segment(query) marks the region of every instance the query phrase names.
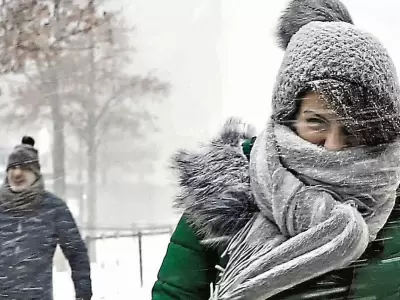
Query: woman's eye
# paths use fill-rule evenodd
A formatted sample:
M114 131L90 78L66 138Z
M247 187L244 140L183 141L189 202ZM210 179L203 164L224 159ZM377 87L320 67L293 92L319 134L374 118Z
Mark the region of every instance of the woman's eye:
M329 125L325 120L319 118L315 118L311 117L311 118L306 119L307 124L310 129L320 132L325 131L328 129Z
M323 120L318 118L309 118L305 120L309 123L316 124L325 124L327 123Z

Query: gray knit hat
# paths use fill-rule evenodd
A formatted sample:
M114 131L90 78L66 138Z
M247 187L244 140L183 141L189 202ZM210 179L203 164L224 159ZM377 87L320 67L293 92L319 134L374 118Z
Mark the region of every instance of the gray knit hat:
M39 176L40 172L40 167L38 151L34 148L35 142L33 138L25 135L22 139L21 144L16 146L13 150L9 157L7 165L7 172L11 168L19 166L19 167L28 169L32 171Z
M277 78L273 94L273 118L279 122L288 121L296 112L297 106L295 101L304 90L312 90L319 93L343 120L343 124L348 131L359 138L361 142L370 145L391 142L398 137L400 130L399 118L400 114L400 91L395 67L387 51L377 39L353 25L353 21L344 5L339 0L292 0L288 7L283 13L278 26L278 37L280 46L286 51Z

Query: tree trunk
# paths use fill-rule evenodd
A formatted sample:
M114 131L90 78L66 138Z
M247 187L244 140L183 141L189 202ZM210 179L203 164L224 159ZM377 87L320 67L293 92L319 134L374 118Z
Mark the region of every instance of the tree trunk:
M55 95L50 98L51 106L52 119L53 131L52 159L53 171L53 189L55 194L65 200L66 193L65 176L65 158L64 135L64 122L63 117L61 113L61 105L60 100L57 94L56 89L50 94ZM58 249L55 254L54 260L55 264L58 271L67 271L67 265L66 261L62 252ZM57 82L55 82L54 88L57 88Z
M87 194L87 206L86 204L88 215L88 226L90 231L94 233L94 228L96 228L97 212L97 150L94 127L90 124L94 122L89 122L87 130L88 135L87 146L87 157L88 161L87 178L88 185ZM96 257L95 240L91 239L88 244L89 253L92 262L96 262Z
M56 93L53 94L55 95L51 100L52 119L53 125L53 141L52 154L53 176L53 188L56 195L65 200L66 194L65 171L65 150L64 127L64 122L63 117L61 113L61 105L60 100Z
M87 206L89 232L95 233L95 229L97 222L97 151L96 128L95 111L94 113L95 106L90 107L90 104L94 104L96 99L91 98L91 102L89 105L89 109L87 112L87 123L86 130L87 152L88 163L87 174L88 178L87 179L88 186L87 191ZM89 79L89 87L90 97L95 97L95 83L96 73L95 64L94 41L93 32L89 32L89 41L90 49L88 55L91 75ZM96 246L95 248L96 240L91 238L88 245L89 254L92 262L96 262ZM91 2L92 9L94 9L94 1Z
M66 196L65 159L65 141L64 130L65 124L62 112L62 100L59 95L59 77L58 75L57 62L51 65L51 72L52 78L49 91L51 112L52 117L53 129L52 161L53 171L53 190L56 195L67 201ZM67 264L64 255L62 255L61 251L57 251L55 257L55 263L56 267L59 271L63 271L67 270ZM56 34L58 34L59 28L58 24L59 14L59 8L60 0L54 0L54 13L57 21Z
M65 138L64 134L65 121L62 112L62 100L59 95L59 84L58 71L53 64L51 67L51 76L52 80L47 85L48 88L47 93L51 111L52 123L52 136L53 140L52 147L52 166L53 192L59 197L66 200L66 189L65 166ZM54 262L55 260L55 265L58 271L63 271L67 270L67 264L62 252L58 250L55 255Z
M104 147L100 147L102 148L98 151L100 152L101 151L102 153L103 154L100 158L101 164L100 162L99 167L101 170L101 186L104 187L108 184L108 165L105 161L104 157L106 157ZM100 150L104 150L102 151Z
M53 190L59 197L65 199L66 195L65 172L65 148L64 125L64 121L62 113L62 100L59 95L59 79L57 65L57 59L52 62L48 62L51 76L49 82L49 91L48 89L50 103L53 127L53 141L52 154L53 176ZM60 0L54 0L54 14L56 21L55 34L58 35L59 29L59 10Z
M79 222L81 226L84 226L85 222L87 221L86 216L86 204L85 199L86 197L84 196L85 192L84 185L84 153L83 148L82 137L79 137L78 152L78 169L77 180L79 188L79 194L78 192L79 202Z

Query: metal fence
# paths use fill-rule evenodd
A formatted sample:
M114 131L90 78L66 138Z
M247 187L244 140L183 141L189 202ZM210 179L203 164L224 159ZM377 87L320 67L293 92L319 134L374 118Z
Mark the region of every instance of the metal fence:
M138 256L137 257L138 266L138 270L135 270L139 273L140 283L140 287L143 287L144 283L144 270L146 267L145 263L143 259L143 254L145 250L143 246L143 239L147 237L154 237L162 235L168 235L169 239L176 225L151 226L141 227L134 225L131 229L117 228L81 228L81 231L84 237L87 244L95 245L108 240L112 240L117 241L123 239L133 239L136 244ZM101 261L101 258L96 255L96 262L100 264L103 268L104 266Z

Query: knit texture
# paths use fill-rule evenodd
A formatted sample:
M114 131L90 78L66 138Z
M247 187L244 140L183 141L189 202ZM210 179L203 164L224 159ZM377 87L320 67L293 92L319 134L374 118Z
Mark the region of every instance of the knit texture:
M44 192L45 194L44 182L43 177L39 176L34 183L25 189L19 192L14 192L11 188L7 176L3 184L0 188L0 207L5 211L3 212L9 213L15 216L25 216L35 214L39 208L42 203Z
M344 6L332 5L333 1L295 0L290 4L292 9L285 12L278 27L290 28L294 25L290 32L294 33L287 46L274 88L272 102L274 119L279 122L285 121L294 115L296 108L296 98L310 82L330 79L336 82L336 86L329 85L328 88L321 88L322 94L329 90L330 94L325 95L327 100L342 118L349 120L355 132L367 124L376 131L380 130L378 135L372 130L360 135L365 139L368 134L373 134L375 138L379 139L375 144L382 142L392 142L398 135L400 131L399 114L400 116L399 85L395 67L387 51L377 39L368 33L347 22L349 17L341 14L343 10L326 13L331 9ZM307 14L307 10L319 11L327 12L316 17L312 14ZM304 17L300 23L293 19L298 13ZM325 2L330 2L330 7L314 7ZM350 94L358 93L360 97L341 97ZM281 34L280 38L289 39ZM310 15L308 22L305 16ZM353 92L353 87L359 91ZM301 28L295 27L304 24ZM385 138L381 138L382 133Z
M227 266L217 287L215 299L266 299L305 281L349 265L361 256L369 243L375 240L377 234L385 224L393 208L400 179L399 151L400 143L393 144L389 147L378 146L372 153L364 147L354 148L336 152L327 150L312 144L300 138L290 129L285 126L271 124L266 131L257 138L252 151L250 162L251 189L260 212L231 240L226 252L229 258Z
M34 146L35 142L31 137L23 137L21 144L16 146L13 150L8 159L7 166L7 172L10 168L17 167L26 168L32 171L39 176L40 174L40 170L39 155L37 150Z
M298 0L290 2L281 17L277 30L278 44L284 49L286 49L293 35L295 35L300 28L309 23L314 21L333 22L345 22L353 24L352 19L346 7L340 1L332 0Z

